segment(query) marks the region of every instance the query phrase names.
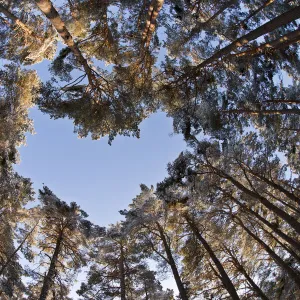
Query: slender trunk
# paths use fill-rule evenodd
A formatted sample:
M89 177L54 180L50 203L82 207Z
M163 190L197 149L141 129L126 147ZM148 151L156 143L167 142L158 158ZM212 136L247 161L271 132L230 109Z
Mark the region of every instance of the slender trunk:
M262 299L265 300L269 300L269 299L263 292L259 287L252 279L244 269L241 271L244 276L249 283L252 288L252 289L257 295L258 296Z
M289 46L291 44L298 42L300 38L300 30L298 29L280 37L280 38L274 40L263 44L255 48L249 50L226 56L226 58L252 56L258 55L263 53L266 51L285 48ZM271 101L263 101L266 102L277 102L275 101L269 100Z
M190 73L195 76L197 76L200 74L200 70L213 62L226 55L231 54L229 53L237 48L247 44L251 41L256 39L263 35L273 31L278 28L300 18L300 6L296 6L296 7L284 13L270 21L252 31L245 35L239 38L227 46L218 51L209 58L204 61L192 69ZM189 73L185 73L184 77L190 77Z
M265 2L255 10L246 17L238 26L243 28L249 20L250 19L262 10L274 2L274 0L268 0Z
M274 252L271 248L258 237L245 226L241 220L237 216L233 216L234 219L237 219L238 223L253 239L259 243L262 247L269 255L281 268L287 272L287 273L291 278L297 285L299 288L300 286L300 274L294 270Z
M188 296L180 277L177 267L175 262L170 248L165 236L163 229L159 223L157 222L156 224L166 253L168 260L170 266L176 283L180 296L182 300L188 300Z
M50 264L47 275L44 278L43 284L40 295L39 300L46 300L48 293L51 287L52 282L55 274L56 264L61 249L61 245L63 240L63 231L62 229L56 241L56 244L54 252L52 256Z
M230 195L229 197L237 204L243 209L245 210L254 216L264 224L274 231L275 233L288 243L293 247L296 249L300 249L300 243L295 240L287 235L283 232L275 225L271 223L261 216L261 215L249 208L234 197Z
M25 24L17 17L13 14L7 9L2 5L0 3L0 13L3 13L7 18L11 20L13 25L18 26L27 34L35 38L39 39L41 38L37 36L32 29Z
M120 294L121 300L126 300L126 292L125 275L124 262L124 258L123 245L120 245L120 259L119 263L120 275L120 282L121 292Z
M70 48L77 60L82 66L88 78L89 83L94 89L96 79L94 74L86 59L85 59L77 45L74 41L72 36L66 27L60 16L50 0L36 0L37 5L42 12L51 23L63 40L66 45Z
M273 100L265 100L262 102L267 103L280 103L295 104L300 104L300 100L294 100L280 99L277 99Z
M298 254L296 253L290 248L282 242L275 236L270 232L266 230L266 229L261 226L261 229L268 235L286 251L294 258L295 258L295 261L296 259L299 264L300 262L300 258ZM297 251L299 249L298 247Z
M255 115L289 115L291 114L300 115L300 109L291 109L273 110L259 110L241 109L234 109L230 110L222 110L221 112L225 114L231 114L238 113L236 114Z
M28 238L32 233L35 229L38 224L38 222L32 229L25 237L19 245L15 250L10 256L2 267L1 266L0 272L0 276L1 276L6 268L11 262L14 257L17 253L22 247Z
M210 165L220 177L222 177L228 180L232 183L239 189L251 197L258 200L266 207L271 211L287 222L299 235L300 233L300 223L295 219L287 213L276 206L269 201L264 197L253 191L248 189L242 184L229 175L217 169L211 165Z
M163 5L164 1L165 0L152 0L149 7L148 12L145 29L144 30L142 34L142 40L146 47L149 47L153 33L155 30L156 24L156 20L159 13Z
M291 192L287 190L283 187L281 185L277 184L271 180L263 176L258 173L255 172L248 167L247 167L246 171L247 171L254 176L258 178L266 183L284 194L290 199L294 201L298 204L300 204L300 199L292 193Z
M238 3L237 2L236 0L232 0L227 3L226 3L214 14L207 20L204 22L198 22L194 28L191 31L188 37L184 42L186 42L192 38L202 30L208 27L211 23L214 20L228 8L234 4Z
M250 285L252 289L261 299L265 300L269 300L269 299L257 285L250 276L244 267L239 261L238 259L230 249L225 246L225 248L227 252L230 256L233 261L233 263L238 271L243 274L243 275L246 279Z
M300 132L300 129L294 128L279 128L282 130L289 131L293 131Z
M234 300L240 299L232 282L226 272L221 263L210 246L204 238L200 233L197 227L191 219L186 215L185 218L190 227L197 238L203 246L207 252L217 268L221 276L220 278L223 284L225 289L226 289L232 298Z

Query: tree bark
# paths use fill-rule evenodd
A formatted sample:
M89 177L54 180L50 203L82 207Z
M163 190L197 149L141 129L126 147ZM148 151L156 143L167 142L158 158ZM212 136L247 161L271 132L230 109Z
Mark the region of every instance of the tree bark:
M162 239L163 244L168 260L170 266L176 283L180 296L182 300L187 300L189 299L186 291L183 284L181 279L175 262L170 248L165 236L163 229L159 223L157 222L156 224L160 235L161 241Z
M17 17L13 14L7 9L4 6L0 4L0 13L3 13L6 17L12 21L13 25L18 26L27 34L39 40L41 39L40 37L36 35L32 29L25 24Z
M298 204L300 205L300 199L292 193L281 186L282 185L277 184L271 180L270 180L264 176L260 175L259 173L255 172L251 169L248 166L245 170L246 172L250 172L249 173L263 181L272 187L286 195L289 199L294 201Z
M237 2L236 0L232 0L227 3L223 4L220 9L207 20L204 22L198 22L194 28L191 31L187 39L184 40L184 42L187 42L202 30L208 27L213 20L214 20L228 8Z
M120 259L119 263L120 277L120 284L121 292L120 294L121 300L126 300L126 291L125 276L124 261L124 257L123 246L121 243L120 248Z
M226 289L232 298L233 300L237 300L240 299L232 282L226 272L221 263L210 246L204 238L200 233L197 227L194 223L190 218L190 217L186 215L185 218L190 227L197 238L203 246L207 252L217 268L221 276L221 280L225 289Z
M225 114L231 114L238 113L236 114L255 115L290 115L294 114L296 115L300 115L300 109L291 109L273 110L259 110L241 109L233 109L231 110L222 110L221 112Z
M242 184L238 181L229 175L217 169L211 165L209 166L214 169L215 173L219 176L224 178L228 180L232 183L239 189L250 196L251 197L258 200L266 207L271 211L287 222L299 235L300 233L300 223L295 219L287 213L276 206L269 201L264 197L253 191L248 189Z
M0 272L0 276L1 276L6 268L11 262L14 257L17 253L22 247L25 242L35 229L38 224L36 224L32 229L25 237L19 245L15 250L10 256L3 266L1 267Z
M155 30L156 24L156 20L159 13L163 5L164 1L165 0L152 0L149 7L148 12L145 29L144 30L142 34L142 40L146 47L149 47L153 33Z
M258 13L263 9L265 8L274 2L274 0L268 0L265 2L255 10L246 17L238 26L240 27L244 27L249 20L250 19Z
M300 274L294 270L281 259L271 248L258 237L245 226L241 220L241 219L236 216L231 216L235 219L237 219L237 223L256 241L262 246L262 247L278 265L279 266L287 272L287 273L296 284L299 288L300 286Z
M63 40L66 45L70 48L77 60L79 64L81 64L88 78L89 83L94 89L96 79L94 74L86 59L85 59L77 45L74 41L72 36L67 29L65 25L57 11L50 0L36 0L37 5L42 12L51 23Z
M298 29L280 37L280 38L270 41L261 45L257 47L246 51L240 52L226 56L226 60L228 58L249 56L253 56L261 54L265 52L266 51L280 49L285 48L294 43L298 42L300 38L300 30ZM269 100L271 101L263 101L266 102L277 102L275 101Z
M254 216L260 221L271 229L279 236L289 244L296 249L300 249L300 243L295 240L287 235L278 228L277 227L277 226L272 224L264 218L261 215L249 208L234 197L230 195L229 197L237 204L243 209L245 210Z
M48 294L51 287L52 282L55 274L56 264L60 252L62 241L63 243L63 231L62 229L57 239L55 249L53 254L51 260L47 275L44 278L43 284L40 295L39 300L46 300Z
M230 249L225 246L226 247L224 247L226 251L230 256L233 261L233 263L238 271L243 274L243 275L246 279L252 288L252 289L261 299L265 300L269 300L269 299L257 285L250 276L244 267L239 261L238 259Z
M265 100L262 102L267 103L280 103L295 104L300 104L300 100L295 100L279 99L276 99L272 100Z
M300 16L300 6L296 6L296 7L284 13L270 21L252 31L245 35L239 38L227 46L226 46L198 65L192 68L190 72L185 73L182 77L187 77L196 76L200 75L200 70L213 62L226 55L231 54L229 53L237 48L247 44L251 41L256 39L265 34L271 32L280 27L293 21L297 20Z

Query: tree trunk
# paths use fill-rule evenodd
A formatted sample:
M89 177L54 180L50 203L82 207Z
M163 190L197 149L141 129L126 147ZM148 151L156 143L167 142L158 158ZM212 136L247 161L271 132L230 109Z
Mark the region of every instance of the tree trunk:
M300 249L300 243L295 240L287 235L283 232L275 225L272 224L264 218L261 215L249 208L244 204L243 204L238 200L234 197L230 195L229 197L237 204L243 209L245 210L254 216L264 224L274 231L275 233L288 243L293 247L296 249Z
M142 34L142 40L146 47L149 47L154 30L155 32L156 20L158 15L163 5L164 1L165 0L152 0L149 7L148 12L145 29L144 30Z
M238 259L230 249L225 246L225 248L228 254L229 254L233 261L233 263L239 272L241 272L246 279L250 285L252 289L261 299L265 300L269 300L269 299L257 285L252 279L245 269L243 265L240 263Z
M273 110L259 110L241 109L234 109L230 110L222 110L221 112L225 114L231 114L238 113L236 114L255 115L292 115L290 114L300 115L300 109L291 109Z
M55 274L56 264L60 252L61 246L63 239L63 231L62 229L57 239L55 249L52 257L51 260L47 275L44 278L43 284L40 295L39 300L46 300L48 293L51 287L52 282Z
M177 267L175 262L170 248L165 236L163 229L159 223L157 222L156 224L166 253L170 267L171 267L174 278L179 292L180 296L182 300L188 300L188 296L180 277Z
M19 250L20 250L27 239L32 233L35 229L38 224L36 224L32 229L25 237L19 245L15 250L10 256L3 266L1 267L0 272L0 276L1 276L6 268L11 262L12 260Z
M300 274L294 270L287 264L265 243L258 237L245 226L241 220L241 219L236 216L231 216L235 219L237 219L239 225L255 240L259 243L262 247L270 256L281 268L287 272L287 273L291 278L297 285L299 288L300 286Z
M120 284L121 292L120 294L121 300L126 300L126 291L125 276L124 261L124 257L123 246L121 243L120 248L120 260L119 264L120 278Z
M268 235L286 251L300 264L300 258L298 254L293 251L290 247L282 242L275 236L270 232L265 229L265 228L261 226L261 229ZM297 251L299 249L298 247Z
M298 204L300 205L300 199L292 193L280 185L270 180L264 176L260 175L259 173L255 172L247 166L248 167L244 170L248 172L250 172L249 173L263 181L272 187L276 189L284 194L290 199L294 201Z
M264 53L264 51L266 51L285 48L289 46L289 45L297 42L300 38L300 30L298 29L280 37L280 38L270 41L259 46L255 48L246 51L235 53L237 54L231 54L225 57L228 58L236 57L253 56L258 55ZM266 102L273 102L275 103L277 101L273 101L269 100L271 101L263 101Z
M300 100L295 100L279 99L276 99L272 100L265 100L262 102L267 103L280 103L295 104L300 104Z
M184 40L184 44L185 43L195 36L197 34L202 30L208 27L213 20L214 20L228 8L234 4L238 3L237 2L236 0L232 0L227 3L223 4L220 9L207 20L204 22L198 22L194 28L191 31L187 39Z
M225 289L227 290L233 300L237 300L240 299L232 282L226 272L221 263L210 246L204 238L200 233L197 227L191 219L186 215L185 218L190 227L197 238L203 246L207 252L217 268L221 276L221 280Z
M189 73L194 76L198 76L200 74L200 70L213 62L226 55L231 54L229 53L237 48L247 44L251 41L256 39L265 34L271 32L280 27L293 21L297 20L300 16L300 6L296 6L296 7L284 13L270 21L252 31L245 35L239 38L227 46L218 51L209 58L204 61L192 69L191 72L185 74L184 77L190 77Z
M39 8L51 23L63 40L66 45L70 48L77 60L82 66L88 78L89 83L94 89L96 79L91 68L88 64L87 60L83 56L80 50L74 41L73 38L67 29L64 23L50 0L35 0Z
M274 0L268 0L265 2L259 7L251 13L241 22L238 26L243 28L249 20L250 19L258 13L263 9L268 6L274 2Z
M6 17L12 21L13 25L18 26L28 35L40 40L41 38L36 35L32 29L25 24L17 17L13 14L7 9L2 5L0 3L0 13L3 13Z
M266 207L271 211L287 222L299 235L300 233L300 223L294 218L287 213L276 206L269 201L264 197L253 191L248 189L242 184L229 175L217 169L211 165L210 166L216 173L219 176L229 180L232 183L239 189L245 193L253 198L258 200Z

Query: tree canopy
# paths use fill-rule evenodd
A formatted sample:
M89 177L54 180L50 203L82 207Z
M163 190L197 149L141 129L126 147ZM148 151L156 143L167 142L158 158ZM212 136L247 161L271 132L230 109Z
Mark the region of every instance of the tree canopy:
M299 0L234 0L226 1L204 0L75 0L61 1L39 0L14 1L0 0L0 57L2 61L0 75L0 299L69 299L78 272L85 270L85 277L77 292L79 299L163 300L182 299L282 299L295 300L300 298L300 99ZM173 121L174 133L182 135L187 149L167 166L168 176L154 187L141 184L141 191L127 208L119 207L123 220L105 228L88 220L88 215L74 202L68 203L58 197L45 185L35 198L31 180L15 172L14 166L19 160L18 148L26 143L26 134L34 132L33 122L29 117L29 109L34 105L54 119L70 118L79 137L97 139L107 136L109 144L120 135L140 137L140 123L158 111L164 111ZM37 64L48 59L48 80L39 77L35 69ZM168 276L173 278L179 292L163 288L162 281Z

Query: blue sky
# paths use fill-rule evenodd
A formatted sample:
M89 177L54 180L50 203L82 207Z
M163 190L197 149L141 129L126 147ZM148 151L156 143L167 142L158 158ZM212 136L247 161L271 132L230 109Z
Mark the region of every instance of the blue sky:
M179 152L185 149L185 144L181 135L172 135L172 120L168 118L161 112L153 115L141 124L141 139L118 136L109 147L106 138L94 142L90 138L80 139L73 132L73 125L71 120L65 119L53 120L47 115L40 112L37 108L33 108L30 113L30 117L34 120L36 134L27 136L27 145L20 148L21 163L14 168L22 175L29 178L33 181L35 190L42 187L43 183L49 187L58 197L67 202L75 201L88 213L91 221L101 225L107 225L120 220L119 210L126 208L131 201L140 191L139 184L143 183L148 185L155 184L163 179L166 174L166 164L178 156Z

